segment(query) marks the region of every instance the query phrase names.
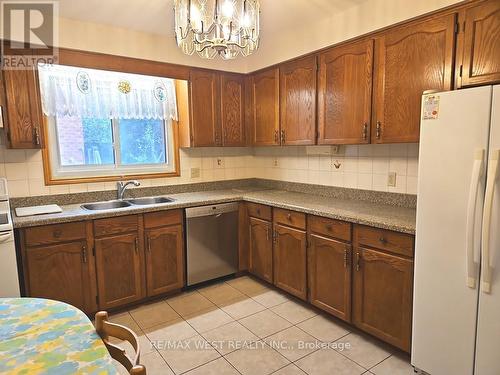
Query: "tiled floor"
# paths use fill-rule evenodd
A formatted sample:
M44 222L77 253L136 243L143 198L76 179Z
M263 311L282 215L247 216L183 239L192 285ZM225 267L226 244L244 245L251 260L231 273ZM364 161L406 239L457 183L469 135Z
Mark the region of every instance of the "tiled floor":
M128 326L139 335L142 352L141 362L146 366L148 375L169 375L173 374L202 375L259 375L274 374L279 375L368 374L385 375L414 374L408 358L377 340L353 330L351 327L312 308L272 288L249 277L242 277L187 293L111 316L111 321ZM121 373L126 374L125 369L121 368Z

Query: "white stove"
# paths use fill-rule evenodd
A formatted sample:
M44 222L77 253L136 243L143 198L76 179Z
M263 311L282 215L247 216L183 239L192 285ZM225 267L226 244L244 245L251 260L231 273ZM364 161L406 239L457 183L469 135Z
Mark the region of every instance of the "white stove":
M12 220L11 216L8 191L6 178L0 178L0 260L0 297L20 297L20 292L18 270Z

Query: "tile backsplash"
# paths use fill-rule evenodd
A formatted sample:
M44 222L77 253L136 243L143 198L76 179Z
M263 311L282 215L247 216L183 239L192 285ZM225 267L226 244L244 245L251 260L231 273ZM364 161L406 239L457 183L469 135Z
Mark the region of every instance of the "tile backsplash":
M204 148L180 150L181 170L181 177L141 180L142 187L249 178L253 177L295 182L308 183L371 190L416 194L418 161L418 144L398 144L396 145L377 145L341 146L338 154L328 154L332 148L328 146L314 146L314 151L320 154L308 154L305 146L243 148ZM116 189L116 183L110 182L45 186L44 182L41 152L37 150L10 150L0 145L0 177L7 177L11 197L15 197L111 190ZM393 188L387 185L389 172L396 172L396 184Z

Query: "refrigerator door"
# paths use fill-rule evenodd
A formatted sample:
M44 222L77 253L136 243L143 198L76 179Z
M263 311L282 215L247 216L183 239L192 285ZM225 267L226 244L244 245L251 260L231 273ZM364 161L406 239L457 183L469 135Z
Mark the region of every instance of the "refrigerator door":
M411 365L432 375L469 375L473 373L477 310L478 286L476 281L479 265L481 219L485 185L485 163L480 160L486 157L490 119L491 94L492 87L477 88L433 94L434 100L423 98L419 159L414 285L412 353Z
M476 375L495 375L500 374L500 362L499 358L500 338L500 227L500 165L497 164L496 177L493 173L500 149L500 85L493 87L493 99L491 117L489 157L489 163L488 168L490 172L487 177L490 188L486 193L492 195L486 199L485 205L491 205L491 210L488 215L489 207L485 207L485 215L483 233L488 234L482 239L487 248L489 254L485 254L485 246L483 246L483 255L481 271L481 287L479 303L476 355ZM492 199L489 203L488 198Z

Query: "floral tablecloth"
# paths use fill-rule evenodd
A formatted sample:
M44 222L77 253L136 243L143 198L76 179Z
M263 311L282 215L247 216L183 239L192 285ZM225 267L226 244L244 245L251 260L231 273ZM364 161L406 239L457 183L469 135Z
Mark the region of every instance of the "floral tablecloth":
M29 375L44 374L64 375L69 374L116 374L117 372L111 357L91 322L84 313L72 306L64 303L45 299L29 298L0 298L0 374L25 374Z

